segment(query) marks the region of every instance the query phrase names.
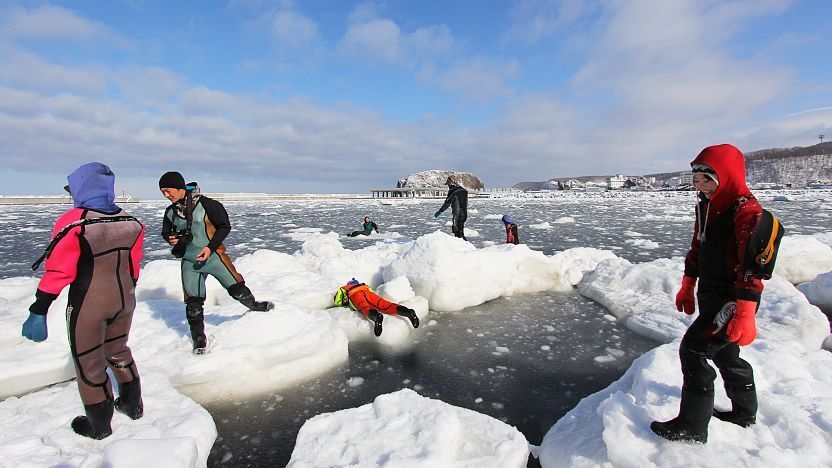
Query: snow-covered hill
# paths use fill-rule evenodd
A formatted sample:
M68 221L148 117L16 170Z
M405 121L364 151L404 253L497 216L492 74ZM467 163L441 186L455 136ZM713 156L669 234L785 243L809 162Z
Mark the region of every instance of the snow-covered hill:
M397 188L416 187L445 187L445 183L449 175L454 174L460 179L461 185L468 189L480 189L485 188L484 183L474 174L467 172L462 172L439 170L429 170L415 173L397 181Z

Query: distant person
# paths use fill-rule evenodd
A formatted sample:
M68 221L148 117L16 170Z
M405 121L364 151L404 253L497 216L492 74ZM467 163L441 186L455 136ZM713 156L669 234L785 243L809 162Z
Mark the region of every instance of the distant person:
M762 208L745 184L745 158L735 146L724 144L705 148L691 163L694 186L699 193L691 248L686 257L682 286L675 299L677 309L689 315L695 312L694 290L698 277L699 285L696 295L699 305L699 315L684 335L679 351L683 380L679 416L665 422L653 421L650 427L658 435L668 440L706 443L708 434L708 426L711 416L745 427L755 423L758 406L752 366L740 357L740 347L751 344L756 336L755 314L759 306L763 285L759 278L745 274L743 266L746 247L750 236L761 217ZM714 381L717 375L707 360L713 361L722 376L726 393L732 403L731 411L714 411Z
M515 222L509 215L505 214L502 218L506 231L506 244L520 244L518 228Z
M204 330L204 304L206 296L205 282L208 275L213 276L228 291L229 295L252 311L267 311L273 309L274 303L267 301L257 301L234 266L226 251L223 242L232 229L226 210L220 202L200 194L199 186L194 181L186 185L183 176L177 172L167 172L158 180L162 195L173 203L165 210L161 235L172 247L172 254L181 260L181 278L185 297L186 315L192 337L194 354L204 354L208 342Z
M464 235L464 224L467 218L468 191L461 186L458 177L452 174L447 179L445 185L449 186L449 192L443 204L438 211L435 212L434 217L437 218L450 206L452 210L452 231L455 236L462 239L467 240Z
M374 336L380 336L382 332L383 314L394 315L400 315L409 319L414 328L419 328L419 319L414 310L398 304L387 301L376 294L365 284L359 282L354 278L338 289L333 299L336 306L347 307L353 310L358 311L374 323Z
M130 349L127 344L136 301L134 288L139 276L145 226L114 204L114 174L107 165L92 161L79 167L67 177L74 207L59 217L54 226L52 239L43 256L32 266L35 270L46 259L45 272L39 283L35 301L29 308L30 313L22 328L23 336L39 343L48 337L46 317L49 307L68 284L69 290L66 318L70 350L76 373L76 380L86 415L75 417L70 426L77 434L94 439L103 439L112 434L111 421L115 409L134 419L142 418L143 408L138 370ZM114 400L112 385L107 373L108 367L118 384L119 397Z
M378 227L375 223L370 220L369 216L365 216L363 224L363 231L353 231L348 237L355 237L361 235L369 236L374 229L377 234L379 232Z

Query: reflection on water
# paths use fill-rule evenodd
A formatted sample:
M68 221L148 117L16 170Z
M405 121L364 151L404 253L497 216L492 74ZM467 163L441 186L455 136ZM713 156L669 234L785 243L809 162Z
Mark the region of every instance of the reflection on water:
M418 331L416 340L409 349L396 352L368 343L351 344L349 364L298 387L245 401L219 402L207 405L217 424L220 435L212 450L208 466L283 466L288 462L299 428L311 416L370 403L376 396L409 387L422 395L490 415L518 428L532 444L538 445L546 431L582 398L604 388L621 376L633 360L657 344L631 332L615 322L605 309L573 292L531 294L499 299L455 313L433 313ZM381 444L385 441L366 441Z

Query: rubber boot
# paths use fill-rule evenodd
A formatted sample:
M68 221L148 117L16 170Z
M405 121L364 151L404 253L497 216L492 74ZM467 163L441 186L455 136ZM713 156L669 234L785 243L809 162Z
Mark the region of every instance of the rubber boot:
M135 421L143 416L143 402L141 396L141 387L139 379L137 378L128 382L118 384L119 392L119 396L115 401L115 409L131 418Z
M383 315L375 309L371 309L368 314L368 318L373 321L374 325L374 333L377 337L381 335L383 330L382 331Z
M418 328L420 323L417 315L415 311L406 307L399 305L397 308L397 313L401 316L408 318L414 328Z
M724 411L714 410L713 415L718 419L738 425L742 427L748 427L756 423L756 414L758 407L755 385L753 383L748 385L738 386L732 386L726 385L725 389L728 396L732 403L732 411Z
M243 283L238 283L228 287L228 292L230 296L244 305L250 310L255 311L268 311L274 309L274 304L269 301L256 301L250 289Z
M675 441L686 441L706 444L708 433L708 424L713 411L713 403L714 397L713 393L698 393L683 388L679 414L676 418L665 422L653 421L650 426L651 430L658 435L668 440Z
M108 399L99 403L84 406L86 416L78 416L72 420L71 427L77 434L94 439L100 440L112 435L112 430L110 424L114 410L113 399Z
M204 298L189 298L186 302L186 316L189 326L193 344L193 354L203 354L207 346L207 338L204 332L204 311L203 306L204 302Z

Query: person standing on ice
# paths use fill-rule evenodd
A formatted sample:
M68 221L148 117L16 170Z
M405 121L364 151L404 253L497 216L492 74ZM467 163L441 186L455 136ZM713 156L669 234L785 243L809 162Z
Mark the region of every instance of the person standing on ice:
M167 172L159 179L159 188L165 198L172 202L164 214L161 236L172 246L172 254L181 260L181 278L185 297L186 315L192 337L194 354L201 354L205 352L207 340L204 330L204 304L206 295L205 282L208 275L213 276L228 292L230 296L252 311L267 311L273 309L274 303L267 301L257 301L228 256L223 242L232 229L226 210L220 202L201 195L196 182L186 185L183 176L177 172Z
M383 320L382 313L390 315L400 315L409 319L414 328L419 328L419 319L414 310L398 304L387 301L376 294L366 284L358 282L354 277L346 284L338 289L333 299L335 305L342 307L348 307L353 310L358 311L374 323L374 336L380 336L382 332L382 326Z
M755 424L758 406L752 366L740 357L740 347L751 344L756 336L755 316L763 288L762 280L745 274L742 267L747 243L762 214L762 209L746 185L744 156L735 146L724 144L705 148L691 163L694 187L699 191L693 239L685 260L685 269L681 288L675 299L677 309L689 315L695 313L694 289L698 280L699 315L684 335L679 351L683 380L680 408L678 416L668 421L651 423L651 430L665 439L703 443L707 441L710 416L745 427ZM732 403L731 411L714 411L714 382L717 374L707 360L713 361L722 376L726 393Z
M348 237L355 237L361 235L369 236L374 229L378 233L378 225L370 220L369 216L365 216L363 224L363 231L353 231Z
M28 319L23 324L22 335L38 343L48 338L46 315L51 304L66 286L70 287L66 312L68 335L72 359L75 367L78 387L86 415L75 417L70 426L79 435L100 440L112 434L111 421L115 409L135 420L143 416L143 406L138 370L127 342L135 306L135 285L138 280L142 255L144 227L137 219L129 215L115 204L114 175L109 167L96 161L79 167L66 178L74 207L59 217L54 226L52 240L43 255L33 266L35 270L45 258L45 272L39 283ZM115 399L107 372L108 367L118 383L119 397Z
M520 244L518 228L515 222L509 215L505 214L502 218L502 222L504 223L506 231L506 244L514 244Z
M464 235L464 224L467 218L468 191L462 187L457 176L452 173L447 179L445 185L449 186L449 192L443 204L438 211L435 212L434 217L437 218L449 207L451 207L453 216L452 223L452 231L455 236L462 239L467 240Z

